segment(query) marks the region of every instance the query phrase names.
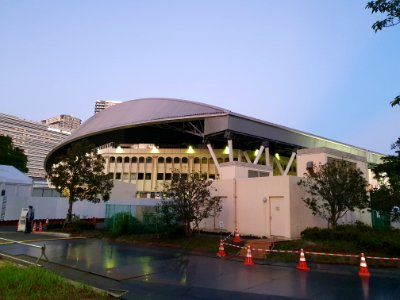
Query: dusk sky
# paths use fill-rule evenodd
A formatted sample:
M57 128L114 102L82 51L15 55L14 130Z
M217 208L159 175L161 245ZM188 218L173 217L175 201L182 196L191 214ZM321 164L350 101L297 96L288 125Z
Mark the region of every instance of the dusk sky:
M389 102L400 93L400 25L375 33L370 27L379 17L364 8L368 0L259 0L228 1L218 0L185 0L75 1L71 0L45 1L0 0L0 112L31 120L39 120L61 114L70 114L85 120L93 115L95 100L125 101L139 98L158 97L178 98L210 104L249 116L363 148L386 154L391 153L390 146L400 135L400 107L391 108Z

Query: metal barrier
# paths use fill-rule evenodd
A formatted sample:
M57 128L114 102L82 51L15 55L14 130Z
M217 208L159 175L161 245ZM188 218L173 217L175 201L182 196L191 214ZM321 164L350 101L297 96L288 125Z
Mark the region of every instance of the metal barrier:
M0 240L3 240L11 243L12 244L19 244L27 246L41 249L41 254L36 261L36 265L39 262L42 257L43 257L47 260L45 261L49 261L47 256L45 252L46 246L44 243L43 246L33 245L35 244L26 243L18 241L2 238L0 238Z

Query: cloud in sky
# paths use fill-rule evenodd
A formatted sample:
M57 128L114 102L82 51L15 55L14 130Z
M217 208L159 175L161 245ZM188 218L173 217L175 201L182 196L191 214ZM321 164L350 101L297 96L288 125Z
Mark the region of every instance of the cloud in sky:
M173 97L208 103L250 116L365 148L386 153L399 135L398 124L399 108L390 108L389 101L400 92L400 78L397 73L400 63L397 57L400 52L400 28L390 28L376 34L370 29L375 17L364 9L366 1L306 1L111 1L42 1L38 2L0 1L0 37L3 46L0 50L0 94L3 112L37 121L58 114L72 114L85 120L93 114L95 100L106 99L122 101L145 97Z

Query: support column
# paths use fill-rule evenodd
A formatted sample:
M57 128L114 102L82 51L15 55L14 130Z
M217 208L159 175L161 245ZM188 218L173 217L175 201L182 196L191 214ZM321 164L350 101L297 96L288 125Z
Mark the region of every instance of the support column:
M240 148L238 151L238 162L241 162L242 160L242 151Z
M151 187L151 191L155 191L156 189L157 184L158 166L158 158L157 156L153 156L152 158L153 162L152 167L152 174Z
M253 163L254 164L258 164L258 162L260 158L263 153L264 149L264 147L265 146L261 145L257 155Z
M295 157L296 157L296 153L294 152L292 152L290 159L287 166L286 167L286 168L283 175L287 175L289 171Z
M194 157L192 156L188 156L188 173L193 173Z
M129 183L131 183L132 166L132 158L130 155L129 160L129 176L128 174L129 178Z
M251 164L252 163L250 158L247 152L248 151L244 151L243 153L245 158L246 158L247 163Z
M284 173L284 171L279 161L279 160L274 157L273 160L274 161L275 161L279 170L282 176Z
M214 152L213 147L212 149L211 143L210 145L208 142L207 147L212 158L215 166L217 168L219 175L220 173L220 167L217 159Z
M228 139L229 156L229 161L232 162L233 162L233 146L232 139Z
M269 147L266 147L265 150L265 156L266 162L266 166L270 166L270 158Z

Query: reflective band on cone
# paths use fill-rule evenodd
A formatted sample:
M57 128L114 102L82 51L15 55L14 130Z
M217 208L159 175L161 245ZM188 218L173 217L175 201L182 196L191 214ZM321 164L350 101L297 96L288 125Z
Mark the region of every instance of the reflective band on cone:
M247 248L247 252L246 257L244 263L245 265L249 266L253 266L254 264L252 258L251 249L249 245Z
M234 236L234 240L232 240L236 243L241 242L237 226L235 229Z
M299 270L303 270L307 271L311 269L307 266L307 265L305 257L303 250L304 249L301 249L300 254L299 265L298 263L297 269Z
M225 257L226 255L224 248L224 245L222 240L220 240L219 251L217 254L219 257Z
M361 253L360 265L359 272L359 276L365 276L369 277L370 275L367 265L366 260L364 254L365 253Z

